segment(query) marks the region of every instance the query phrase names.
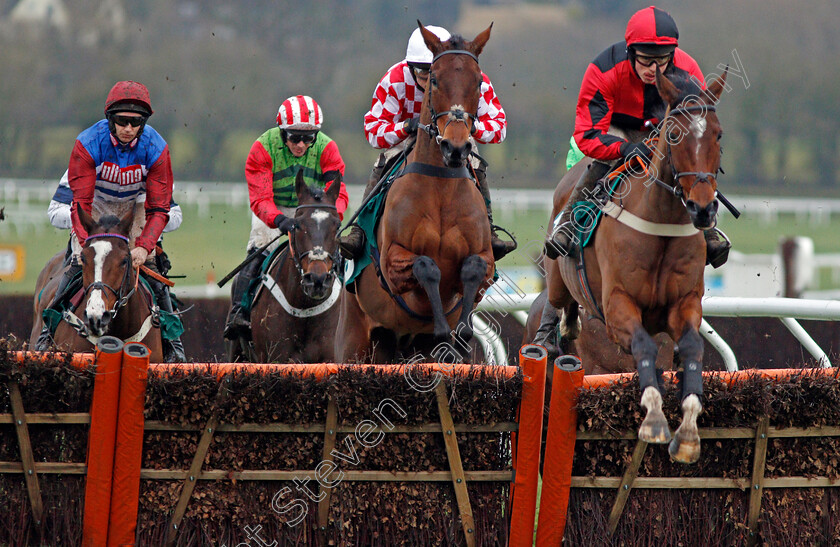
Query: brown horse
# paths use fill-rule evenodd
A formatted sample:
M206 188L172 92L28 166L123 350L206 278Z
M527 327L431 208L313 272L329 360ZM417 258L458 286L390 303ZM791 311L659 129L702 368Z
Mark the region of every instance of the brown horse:
M82 224L89 234L81 253L84 294L76 307L66 311L53 336L56 349L71 352L92 352L99 338L107 334L125 341L141 342L151 349L151 362L163 362L160 328L152 318L151 294L138 282L136 270L132 267L128 234L134 218L133 210L120 219L112 215L102 216L98 223L80 208L79 215ZM62 273L61 259L65 253L61 252L52 258L39 276L35 291L33 328L30 343L34 345L41 331L43 311L52 300Z
M334 361L334 335L338 321L339 309L337 302L342 291L339 278L340 259L337 236L341 222L335 205L340 189L340 175L336 175L328 191L307 187L300 170L296 178L295 188L299 204L295 211L296 228L290 232L288 246L277 255L262 278L261 285L255 294L251 312L252 324L252 344L247 344L243 339L233 346L234 352L229 355L231 361L243 360L242 348L246 347L251 361L256 363L281 362L319 363Z
M690 464L700 457L700 441L695 420L701 411L703 342L698 331L702 317L703 275L705 263L705 242L701 231L715 226L717 209L716 191L720 160L721 127L714 109L724 87L726 74L713 80L706 90L689 79L676 85L658 72L656 86L668 109L648 172L632 168L610 198L598 205L605 213L592 244L585 248L578 259L563 257L547 262L548 302L562 312L561 334L575 338L580 303L590 315L603 317L608 336L635 360L642 392L641 404L648 411L639 431L639 439L651 443L670 443L669 452L675 460ZM676 356L684 369L679 376L683 419L673 438L662 409L661 385L655 363L659 348L650 335L665 331L678 345ZM554 194L554 216L560 212L584 166L579 164L562 179Z
M356 295L347 294L343 301L335 357L344 361L392 362L416 352L419 339L430 340L432 348L444 341L448 357L421 350L423 359L458 359L473 334L469 316L480 297L480 290L489 286L495 267L490 241L491 233L484 202L468 170L471 148L470 137L478 106L482 74L477 60L490 35L490 26L470 42L455 34L444 43L420 24L425 43L433 54L428 87L422 106L417 142L407 159L405 170L391 185L377 229L376 239L381 258L366 268L356 281ZM453 335L458 348L449 345Z

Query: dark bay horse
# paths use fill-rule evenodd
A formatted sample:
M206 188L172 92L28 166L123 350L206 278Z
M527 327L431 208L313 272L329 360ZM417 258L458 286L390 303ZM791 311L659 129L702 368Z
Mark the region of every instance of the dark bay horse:
M477 59L489 38L492 25L470 42L455 34L444 43L418 22L425 42L434 56L420 117L416 145L407 158L405 170L391 185L377 229L376 240L381 258L378 265L369 265L356 281L356 295L345 293L336 346L336 358L344 361L393 362L417 351L419 338L429 339L431 348L454 339L462 349L473 336L469 315L480 298L480 290L490 285L495 265L490 243L491 235L485 204L468 169L472 144L469 139L477 111L482 76ZM423 360L437 359L423 349Z
M295 211L296 228L289 234L288 246L278 254L263 277L251 309L252 343L248 346L250 361L257 363L279 362L284 363L317 363L334 361L334 340L339 314L338 300L341 294L341 283L339 279L340 257L338 253L338 232L341 222L335 205L340 189L340 175L336 176L327 191L308 187L300 170L296 178L295 188L299 204ZM232 361L243 358L241 340L236 352L230 355Z
M726 74L713 80L705 90L689 80L675 84L658 72L655 84L669 111L661 126L658 143L647 172L632 168L609 200L598 206L606 212L591 244L583 250L580 260L562 256L547 262L548 301L562 313L561 333L573 339L579 326L578 303L591 315L604 318L608 336L635 360L642 392L641 404L648 411L639 431L639 439L651 443L670 443L669 451L674 460L691 464L699 458L700 444L696 421L701 410L703 342L698 331L702 318L701 300L704 290L705 242L701 231L715 226L718 206L716 195L722 130L714 108L725 85ZM658 347L650 335L665 331L677 344L676 357L683 369L679 377L683 419L673 438L663 411L660 380L656 366ZM585 166L582 161L561 180L554 194L554 217L559 213Z
M121 219L111 215L104 215L97 222L81 208L78 215L89 235L81 251L83 293L78 305L66 311L53 336L56 349L71 352L92 352L99 338L107 334L125 341L141 342L151 349L151 362L163 362L161 335L160 330L152 316L151 295L142 284L138 284L137 271L132 267L129 242L129 232L134 219L134 212L130 211ZM34 345L41 331L43 311L52 300L63 270L61 252L52 258L39 276L35 291L33 328L30 343Z

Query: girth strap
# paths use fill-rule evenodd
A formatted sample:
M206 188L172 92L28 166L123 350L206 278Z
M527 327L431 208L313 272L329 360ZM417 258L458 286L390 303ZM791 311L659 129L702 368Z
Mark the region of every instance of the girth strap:
M399 177L405 176L407 174L412 173L439 178L464 179L470 179L471 175L466 165L456 168L452 168L442 167L430 164L418 162L413 162L406 165Z

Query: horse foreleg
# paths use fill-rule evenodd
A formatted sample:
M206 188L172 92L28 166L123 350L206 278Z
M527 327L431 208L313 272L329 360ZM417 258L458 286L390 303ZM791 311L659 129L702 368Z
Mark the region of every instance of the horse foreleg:
M700 457L700 439L697 427L697 419L702 409L702 368L703 342L697 330L688 324L678 343L678 351L679 359L683 366L683 370L678 372L677 377L681 396L683 416L681 423L674 436L669 447L669 452L673 460L682 463L695 463Z
M432 309L434 330L434 336L437 341L447 341L450 332L450 328L446 320L441 299L439 287L441 276L441 272L434 260L427 256L419 256L413 261L412 271L415 278L426 293Z
M663 444L670 441L671 433L662 409L662 388L659 377L660 373L656 368L656 359L658 352L657 344L642 326L641 313L636 303L621 289L615 288L606 300L605 313L607 320L607 329L610 336L624 351L630 351L636 363L642 396L641 404L647 411L638 433L638 439L650 443Z
M666 419L662 410L662 395L659 383L659 371L655 367L658 348L655 342L640 325L634 333L631 345L633 355L636 362L640 386L642 393L641 404L647 412L639 430L638 438L649 443L663 444L669 442L671 438L671 433Z
M334 343L335 358L338 362L347 363L370 362L373 356L371 345L370 332L367 319L355 295L348 293L345 289L340 296L340 310Z
M487 270L487 262L478 255L470 255L464 261L461 268L460 276L463 286L463 291L462 308L455 334L462 346L466 346L472 338L474 334L471 326L470 317L479 288L486 278Z

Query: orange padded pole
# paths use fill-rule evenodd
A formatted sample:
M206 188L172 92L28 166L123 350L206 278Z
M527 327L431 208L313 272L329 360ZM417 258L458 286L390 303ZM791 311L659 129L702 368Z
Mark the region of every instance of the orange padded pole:
M540 509L536 540L537 546L560 546L564 534L571 483L577 424L577 397L584 378L584 372L579 359L571 354L556 358L554 365L545 455L543 466L543 479L540 500Z
M87 547L105 547L107 543L111 496L120 384L120 374L123 351L123 342L115 337L105 336L100 339L96 352L96 372L91 410L91 421L88 438L87 465L82 546Z
M127 545L134 545L138 512L144 423L144 408L150 355L150 351L145 345L138 343L125 344L122 355L122 371L120 377L119 406L110 508L110 516L107 546L116 547Z
M524 375L521 401L519 411L519 430L516 437L514 461L515 479L513 486L511 512L510 547L531 546L533 542L539 474L539 466L544 406L547 352L542 346L528 344L520 348L520 365Z
M729 384L744 380L752 376L759 376L772 379L785 379L798 374L819 374L838 375L838 368L815 368L811 369L747 369L733 372L715 371L706 371L702 373L704 377L714 376ZM635 373L620 373L616 374L609 374L585 376L582 385L583 389L590 389L606 387L613 383L623 380L627 380L635 376ZM675 371L664 371L663 377L669 379L674 375Z
M29 360L44 360L63 355L58 352L15 351L10 353L12 359L21 362L26 359ZM94 364L95 360L95 354L91 353L73 353L71 359L71 365L78 368L82 368Z

